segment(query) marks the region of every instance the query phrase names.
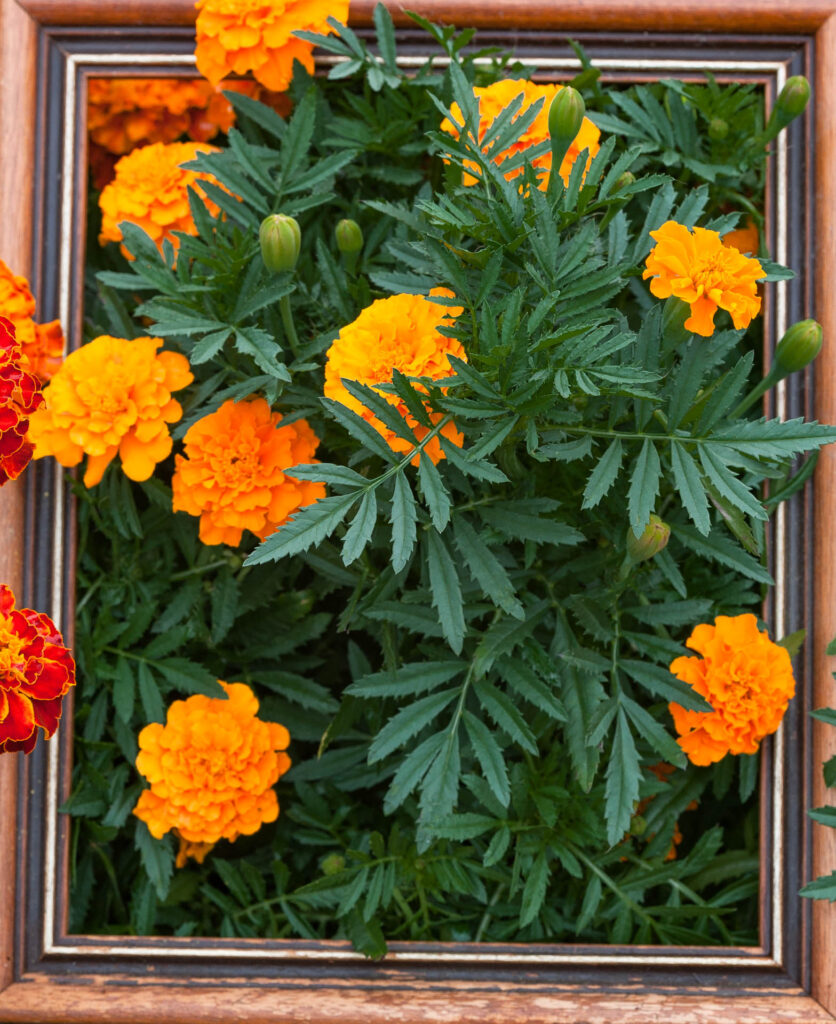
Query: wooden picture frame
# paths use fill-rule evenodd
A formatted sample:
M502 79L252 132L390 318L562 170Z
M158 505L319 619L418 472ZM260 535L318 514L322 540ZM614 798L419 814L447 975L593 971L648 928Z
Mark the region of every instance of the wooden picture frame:
M342 943L203 939L116 939L66 935L66 847L55 807L68 779L70 729L32 754L0 756L0 1020L35 1022L313 1022L578 1022L727 1020L739 1024L836 1021L836 906L799 900L798 887L836 867L836 832L809 824L804 808L828 802L819 765L836 751L835 731L808 718L809 708L834 704L834 685L824 647L836 633L836 574L829 543L836 515L836 450L824 449L811 487L785 510L772 553L778 591L771 610L777 635L812 624L802 661L800 693L777 741L764 745L761 945L756 948L607 947L396 944L383 964L368 963ZM416 0L410 5L433 19L480 27L524 53L579 37L613 77L652 78L702 64L727 77L761 81L770 100L788 74L806 74L814 81L814 111L777 147L768 188L773 254L803 271L797 283L773 290L766 319L768 346L793 321L813 314L824 326L825 346L812 374L780 391L776 412L836 422L836 297L829 279L836 252L836 0L741 0L727 7L710 0L590 0L564 8L550 0L509 0L495 10L477 0ZM71 269L83 255L86 192L76 169L84 164L83 81L92 68L188 69L193 0L0 0L0 258L30 276L44 319L60 315L71 339L80 335L81 300ZM0 490L0 578L36 607L64 613L64 631L71 636L72 583L64 567L72 557L69 503L60 499L60 474L40 463L20 482ZM352 0L352 25L371 24L372 0ZM561 57L551 67L570 69L572 60Z

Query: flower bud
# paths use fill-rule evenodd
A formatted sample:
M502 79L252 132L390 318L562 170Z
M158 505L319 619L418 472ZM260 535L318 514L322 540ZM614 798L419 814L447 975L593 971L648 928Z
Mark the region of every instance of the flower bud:
M354 253L358 252L362 249L364 242L363 234L359 225L354 220L344 219L338 222L335 229L336 240L338 248L342 253Z
M708 133L709 137L715 141L719 141L727 137L729 130L728 122L721 118L714 118L709 122Z
M629 185L633 184L636 180L635 175L629 171L624 171L616 181L613 191L617 192Z
M782 376L801 370L816 358L822 346L822 329L819 323L811 319L795 323L784 335L775 350L775 365L780 371Z
M579 92L570 86L565 86L559 90L551 104L548 116L548 124L553 156L553 166L556 173L571 144L581 128L585 111L585 103Z
M335 853L331 853L322 860L321 869L325 876L331 876L337 874L345 868L345 859L342 855Z
M299 256L301 244L301 232L297 221L292 217L281 214L273 214L264 219L259 230L259 236L263 261L267 269L274 272L283 272L292 271L295 267Z
M631 835L639 837L645 833L647 829L647 823L645 818L638 814L636 814L631 817L629 831Z
M636 537L632 529L628 527L626 544L629 557L633 562L639 562L652 558L665 548L670 537L670 527L655 514L651 514L648 522L641 536Z
M810 98L810 83L804 76L792 76L786 82L776 102L776 111L780 120L786 125L805 110Z

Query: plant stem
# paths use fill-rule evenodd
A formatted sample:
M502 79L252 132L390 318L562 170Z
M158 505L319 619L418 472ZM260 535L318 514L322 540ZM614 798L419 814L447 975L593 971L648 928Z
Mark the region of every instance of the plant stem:
M291 308L289 295L283 295L279 303L281 316L286 336L294 358L298 359L298 348L299 342L294 323Z

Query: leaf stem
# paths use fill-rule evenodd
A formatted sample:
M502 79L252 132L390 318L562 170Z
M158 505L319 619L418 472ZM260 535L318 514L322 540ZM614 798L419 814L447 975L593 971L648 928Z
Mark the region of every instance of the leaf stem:
M295 359L298 359L298 352L299 340L296 331L292 314L289 294L284 294L279 301L279 306L282 320L287 339L293 355Z

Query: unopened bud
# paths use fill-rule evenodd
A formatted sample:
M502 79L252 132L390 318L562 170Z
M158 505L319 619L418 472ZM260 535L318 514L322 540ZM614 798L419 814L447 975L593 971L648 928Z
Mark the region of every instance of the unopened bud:
M803 113L809 101L811 91L809 81L803 76L792 76L786 82L776 102L776 112L782 123L786 124Z
M551 104L548 116L548 124L553 156L553 168L556 173L581 127L585 112L585 103L580 93L571 86L564 86L558 92Z
M635 175L629 171L624 171L615 182L614 192L617 192L632 184L636 181Z
M728 122L721 118L714 118L709 122L708 133L709 137L713 140L718 141L726 138L728 134L729 130Z
M820 324L811 318L796 323L788 329L777 346L775 353L775 364L783 376L801 370L816 358L822 348L822 329Z
M325 857L321 864L321 870L325 876L330 876L340 873L345 867L345 859L341 854L333 853Z
M631 817L629 829L630 834L639 837L645 833L647 829L647 822L643 816L636 814Z
M336 242L339 250L343 253L354 253L358 252L362 249L364 242L363 234L359 225L354 220L344 219L338 222L335 229Z
M301 248L301 232L297 221L292 217L281 214L273 214L264 219L259 230L259 237L264 264L268 270L275 272L284 272L291 271L295 268Z
M655 514L651 514L644 530L640 536L636 537L631 528L628 528L626 545L630 559L635 562L643 561L652 558L665 548L669 540L671 531L669 526L665 523Z

